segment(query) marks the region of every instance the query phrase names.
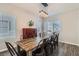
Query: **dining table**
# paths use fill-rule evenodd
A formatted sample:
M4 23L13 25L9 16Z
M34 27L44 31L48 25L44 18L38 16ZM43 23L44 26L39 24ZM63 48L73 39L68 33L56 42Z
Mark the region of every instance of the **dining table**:
M38 37L29 38L21 40L16 42L17 46L18 53L20 53L20 48L26 51L27 55L28 56L32 56L32 52L38 45L40 41L44 39L50 37L48 36L41 37L37 36Z

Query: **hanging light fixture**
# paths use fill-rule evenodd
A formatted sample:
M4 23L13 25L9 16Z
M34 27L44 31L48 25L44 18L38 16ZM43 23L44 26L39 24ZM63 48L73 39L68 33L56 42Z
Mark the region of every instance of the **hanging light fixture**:
M45 21L48 16L47 9L48 4L44 3L41 4L44 6L41 6L41 10L39 12L39 16L41 20L41 38L43 38L45 34L44 31L44 23Z
M43 18L47 18L48 17L48 13L43 10L39 11L39 16Z

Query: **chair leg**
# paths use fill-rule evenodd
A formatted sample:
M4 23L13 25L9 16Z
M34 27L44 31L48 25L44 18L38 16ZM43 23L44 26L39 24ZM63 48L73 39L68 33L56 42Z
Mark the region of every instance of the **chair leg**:
M19 55L20 53L20 46L17 45L17 49Z
M53 47L55 46L51 45L50 52L53 53Z

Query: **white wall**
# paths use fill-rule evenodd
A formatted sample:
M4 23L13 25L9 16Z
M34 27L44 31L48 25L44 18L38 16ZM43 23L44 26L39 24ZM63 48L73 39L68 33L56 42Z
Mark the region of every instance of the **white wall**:
M76 10L69 11L58 15L58 17L61 21L62 25L62 29L60 33L60 40L59 41L71 44L78 45L79 47L79 9L74 9Z
M71 11L65 12L64 12L60 14L57 15L57 19L58 17L60 21L61 20L62 25L62 29L60 33L60 37L59 41L71 44L79 45L79 9L75 10L77 9ZM28 24L27 24L30 19L35 20L36 19L34 15L31 13L29 13L29 12L19 8L12 5L6 4L0 4L0 12L3 12L16 16L16 31L17 35L16 33L16 38L9 38L11 39L7 38L9 39L3 39L5 40L0 39L0 50L4 48L5 48L5 44L3 42L7 40L8 41L12 42L13 41L19 40L20 38L20 36L22 32L22 28L28 27ZM33 27L35 27L34 25Z
M10 14L14 16L16 16L16 38L9 38L2 40L4 39L0 39L0 50L4 49L5 47L4 41L8 41L13 42L20 39L20 35L22 34L22 28L30 27L28 26L28 22L31 18L31 20L35 20L35 18L33 14L28 12L29 11L26 11L15 6L7 4L0 4L0 12L2 12L6 13L10 15ZM34 25L33 27L35 27Z

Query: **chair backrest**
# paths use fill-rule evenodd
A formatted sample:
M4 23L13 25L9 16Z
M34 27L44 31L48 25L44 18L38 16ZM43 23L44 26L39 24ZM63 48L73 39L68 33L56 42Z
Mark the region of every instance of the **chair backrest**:
M17 52L13 46L8 42L5 42L6 46L8 50L11 55L11 56L15 56L15 55L19 56L18 52Z
M50 52L49 53L50 49L50 42L49 38L45 38L47 39L44 39L43 47L45 52L45 55L48 56Z
M58 41L59 33L55 33L54 36L55 34L55 41Z
M48 48L48 40L49 42L48 38L44 38L46 39L42 39L38 44L37 50L38 48L39 50L39 48L43 51L44 55L47 55L48 51L47 46Z
M58 41L59 33L54 32L52 36L51 37L51 41Z
M47 37L46 39L43 39L38 43L37 50L40 46L42 50L43 49L46 47L47 43Z

